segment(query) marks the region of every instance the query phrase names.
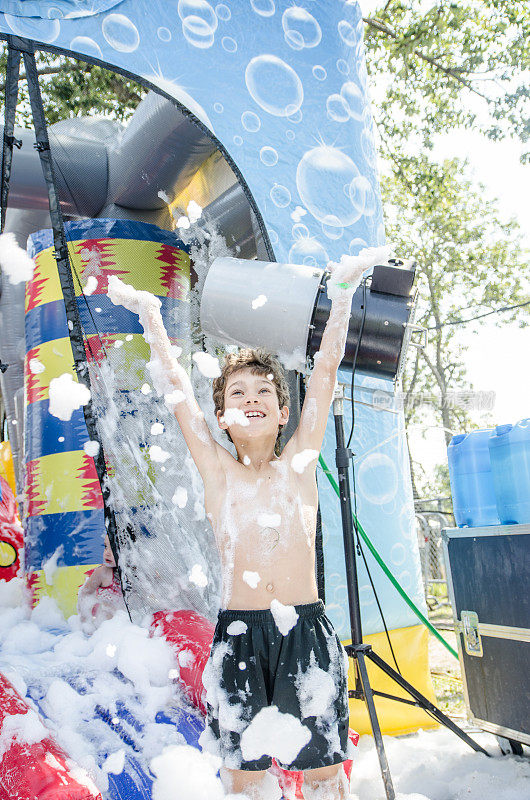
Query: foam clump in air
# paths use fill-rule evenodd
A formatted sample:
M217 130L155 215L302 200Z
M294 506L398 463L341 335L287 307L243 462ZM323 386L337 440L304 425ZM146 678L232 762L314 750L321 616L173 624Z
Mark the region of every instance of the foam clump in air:
M96 276L89 276L83 291L84 294L89 296L93 294L97 287L98 283Z
M250 588L256 589L261 579L259 573L254 571L245 570L243 573L242 578L245 583L250 586Z
M259 527L266 528L277 528L281 523L281 514L260 513L257 519Z
M36 358L32 358L29 362L29 369L32 374L40 374L45 371L45 365Z
M208 378L215 378L221 376L221 371L218 359L208 353L202 351L198 351L193 353L192 357L202 375Z
M159 435L163 433L164 431L164 427L162 423L156 422L151 425L151 427L150 431L152 435Z
M172 745L165 747L161 754L152 759L149 766L156 777L152 789L152 800L223 800L226 796L222 783L217 773L221 765L221 759L217 757L187 745Z
M49 387L49 413L63 421L69 421L74 411L85 405L90 401L91 395L90 390L84 384L74 381L73 376L69 373L65 373L60 376L51 380Z
M329 262L327 266L330 274L327 284L327 297L332 300L338 298L346 292L353 293L360 283L364 271L382 263L386 264L390 256L391 249L388 245L374 248L364 248L357 256L343 255L339 262Z
M29 280L33 277L34 267L34 263L25 250L18 245L15 235L12 233L4 233L0 235L0 265L2 272L13 285Z
M180 508L182 509L186 506L188 499L188 493L185 487L179 486L176 490L172 498L172 502Z
M202 216L202 208L195 200L191 200L188 205L186 210L189 221L191 224L195 224Z
M224 412L220 420L225 423L229 426L236 424L245 427L250 425L250 422L247 418L242 410L237 408L227 408ZM250 463L250 459L248 459L248 463Z
M149 455L152 461L159 463L163 463L168 460L172 455L156 444L149 447Z
M189 575L189 581L199 587L205 587L209 581L203 571L202 565L198 564L194 564Z
M84 443L83 448L86 454L94 459L98 455L100 447L99 441L95 440L90 440Z
M244 731L241 737L241 749L245 760L259 759L262 755L269 755L287 764L293 761L301 750L311 739L311 731L291 714L280 712L276 706L272 705L261 710Z
M253 300L252 301L251 306L252 304L252 309L255 310L258 308L262 307L267 302L267 298L265 295L261 294Z
M302 474L309 464L313 461L317 459L319 455L319 451L311 449L305 449L294 455L291 460L291 466L294 471L300 474Z
M226 630L229 635L241 635L247 631L247 625L244 621L240 620L235 620L228 625Z
M270 609L275 622L281 634L284 636L294 627L298 619L298 614L293 605L285 605L276 599L271 600Z

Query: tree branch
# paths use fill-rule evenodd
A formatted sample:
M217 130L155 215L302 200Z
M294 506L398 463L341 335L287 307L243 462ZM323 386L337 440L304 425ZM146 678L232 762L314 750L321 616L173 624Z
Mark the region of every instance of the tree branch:
M473 87L471 83L463 78L458 74L459 68L455 67L444 67L438 60L427 55L415 47L412 52L418 57L448 76L458 82L469 90L488 102L489 98ZM369 27L388 36L396 41L400 41L400 36L379 20L368 17L363 18L363 22Z

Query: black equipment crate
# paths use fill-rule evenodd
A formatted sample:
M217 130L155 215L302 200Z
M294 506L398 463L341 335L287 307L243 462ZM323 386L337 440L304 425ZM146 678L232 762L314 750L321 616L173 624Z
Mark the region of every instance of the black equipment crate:
M494 734L530 745L530 524L444 530L442 535L448 590L453 612L466 703L470 719L479 727Z

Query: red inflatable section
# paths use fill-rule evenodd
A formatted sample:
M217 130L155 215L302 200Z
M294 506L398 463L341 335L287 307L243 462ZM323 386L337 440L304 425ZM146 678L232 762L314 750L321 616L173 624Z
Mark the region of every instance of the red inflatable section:
M23 530L19 521L16 503L13 493L7 481L0 476L0 580L8 581L15 577L21 569L21 555L23 547Z
M214 632L214 625L194 611L184 610L172 612L156 612L153 616L151 628L152 634L164 637L176 654L179 663L180 681L191 702L205 714L205 692L202 682L202 676L209 654ZM303 772L283 770L274 760L271 771L278 779L285 797L303 798L302 788L303 780ZM360 736L350 728L349 733L350 741L356 746ZM343 763L346 774L349 780L352 767L352 760Z
M42 731L42 722L6 678L0 672L0 800L101 800L101 796L95 786L90 787L88 776L85 784L81 782L81 776L74 777L75 767L68 763L67 755L47 736L36 742Z

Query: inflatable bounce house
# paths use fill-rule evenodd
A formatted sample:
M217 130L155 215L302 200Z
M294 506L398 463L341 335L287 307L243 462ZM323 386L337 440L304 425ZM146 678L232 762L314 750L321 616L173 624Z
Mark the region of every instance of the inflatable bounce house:
M36 51L73 57L127 76L142 85L145 95L126 124L95 116L68 118L48 127L36 120L36 131L8 129L3 159L13 145L4 233L13 234L35 263L26 281L0 274L0 329L1 387L7 422L2 449L0 579L24 575L35 605L49 594L67 620L76 612L77 593L88 572L102 561L105 534L109 534L130 619L192 656L180 660L180 675L191 703L156 717L158 725L172 725L194 747L203 724L201 677L219 604L219 567L212 533L204 515L199 480L170 410L154 389L146 366L149 354L137 316L112 303L107 294L109 276L158 296L171 342L191 362L194 385L207 415L212 412L210 383L189 357L200 350L216 354L220 348L199 329L198 306L210 263L217 255L325 269L327 262L385 242L360 11L355 2L316 3L303 0L238 0L216 3L205 0L3 0L0 4L0 34L10 47L11 67ZM358 566L364 636L384 658L395 658L402 673L424 694L431 697L423 594L403 414L393 400L397 367L385 372L385 356L376 351L355 370L353 439L356 513L363 532L370 578L363 563ZM331 422L318 467L321 526L318 533L318 587L332 621L344 644L351 639L340 510L333 474L335 439ZM52 735L2 750L0 773L14 797L97 797L96 788L77 782L68 754L53 744ZM125 765L108 785L109 797L150 797L151 780L136 743L134 712L124 704L110 712L103 699L97 707L98 724L117 732L125 752ZM378 697L377 710L384 733L400 733L433 724L422 710ZM1 685L3 715L34 713L7 678ZM360 732L370 731L364 703L351 699L351 726ZM68 254L57 237L57 208L49 208L50 188L54 183ZM289 372L294 418L300 398L301 375ZM23 680L46 722L46 712L26 668ZM72 692L89 691L81 676L69 675ZM386 676L373 670L372 685L389 692ZM54 174L43 175L39 157L47 151ZM375 588L393 647L392 657L374 592ZM352 403L347 400L345 426L352 426ZM353 373L344 369L339 378L349 386ZM32 768L20 774L15 765L31 762ZM6 93L17 90L8 77ZM232 303L228 281L225 303Z

